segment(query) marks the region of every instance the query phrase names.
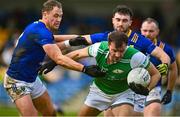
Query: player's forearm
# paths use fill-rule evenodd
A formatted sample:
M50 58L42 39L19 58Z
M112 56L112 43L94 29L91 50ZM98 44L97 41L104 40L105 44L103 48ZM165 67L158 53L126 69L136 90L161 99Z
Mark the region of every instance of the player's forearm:
M54 35L54 38L56 42L60 42L74 38L78 37L78 35Z
M89 56L88 51L88 47L85 48L73 51L65 55L68 57L74 60L76 60L87 57Z
M151 76L151 81L148 87L148 89L152 90L156 85L160 79L160 73L157 73Z
M176 81L177 76L178 77L177 65L175 61L170 67L171 68L169 72L168 82L167 89L168 90L170 90L172 92L174 88Z
M156 47L152 53L152 55L159 59L162 63L167 63L169 66L170 62L170 58L169 57L161 48L157 47Z
M71 52L65 55L66 56L74 60L76 60L80 59L79 53L72 51L74 52Z
M78 71L82 71L82 70L84 66L82 64L78 63L71 59L63 55L62 54L61 50L58 48L56 44L47 44L43 46L43 48L47 55L57 64L69 69Z
M85 65L79 64L81 63L76 62L73 60L63 55L58 57L57 58L55 62L57 63L57 64L69 69L77 71L82 71L82 70L84 66Z
M151 62L150 65L148 69L149 74L151 75L151 79L150 83L148 87L148 89L152 90L156 85L160 79L161 76L159 72L156 68Z

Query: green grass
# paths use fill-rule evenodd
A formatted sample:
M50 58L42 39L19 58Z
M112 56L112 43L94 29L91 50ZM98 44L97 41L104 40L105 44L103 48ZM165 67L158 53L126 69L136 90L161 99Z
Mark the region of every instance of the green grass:
M15 107L1 106L0 107L0 116L19 116L17 109Z
M0 105L0 116L19 116L18 110L14 107L5 106L3 105L4 106ZM65 115L63 116L77 116L77 112L65 112ZM59 113L58 116L60 116Z
M0 106L0 116L20 116L17 109L14 107L7 106L1 105ZM79 112L67 112L66 110L65 115L63 115L64 116L77 116L77 113ZM102 113L97 117L102 117L103 116ZM62 115L56 114L58 115L56 116L62 116Z

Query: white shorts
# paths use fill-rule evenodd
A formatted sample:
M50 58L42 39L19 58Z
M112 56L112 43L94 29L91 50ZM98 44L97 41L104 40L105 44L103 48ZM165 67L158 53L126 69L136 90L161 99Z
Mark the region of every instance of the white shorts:
M32 98L33 99L37 98L43 94L46 90L46 88L42 82L39 78L38 76L35 81L36 82L31 83L27 83L27 82L14 79L10 77L6 74L4 78L4 87L9 95L11 99L13 102L18 99L25 95L30 94Z
M103 92L93 83L90 87L90 91L85 101L85 103L86 105L97 109L101 111L108 109L108 108L123 104L128 104L134 106L134 95L133 91L129 89L121 93L113 95L110 95L106 94Z
M162 87L158 86L154 88L150 91L148 96L138 95L140 94L135 94L135 102L134 111L139 112L143 112L145 106L146 106L152 103L153 102L159 102L160 104L161 96L161 88Z

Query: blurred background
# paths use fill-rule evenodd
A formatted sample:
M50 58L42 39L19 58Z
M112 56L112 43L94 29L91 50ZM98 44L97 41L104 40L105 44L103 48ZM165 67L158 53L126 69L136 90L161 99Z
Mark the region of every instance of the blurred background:
M111 30L113 29L111 22L112 15L112 11L116 6L120 4L124 4L128 6L133 10L134 14L133 23L131 28L136 31L139 31L141 23L145 18L150 17L155 18L160 24L160 39L167 43L174 48L175 54L176 54L177 62L180 63L180 14L177 12L180 11L180 0L59 0L62 4L64 13L62 22L57 34L89 34ZM1 0L0 5L0 116L7 116L18 115L17 111L4 90L2 84L2 80L7 67L11 59L12 52L16 41L24 28L30 23L37 20L41 17L41 6L47 0L17 0L12 2L12 0ZM70 115L76 115L86 96L88 92L88 88L92 81L92 78L88 77L87 75L72 71L64 69L60 67L56 67L56 69L49 73L45 76L40 76L46 85L54 105L59 112L59 114ZM173 94L173 100L170 104L163 106L163 115L176 115L176 116L180 115L180 111L178 112L180 105L180 83L178 78L175 90ZM79 61L84 64L94 64L94 59L88 58ZM78 49L76 48L71 48L71 50Z

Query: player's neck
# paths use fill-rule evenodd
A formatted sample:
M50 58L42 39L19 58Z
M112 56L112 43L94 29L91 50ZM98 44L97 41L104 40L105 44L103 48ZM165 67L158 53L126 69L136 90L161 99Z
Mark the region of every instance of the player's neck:
M107 64L113 64L114 63L112 57L109 55L108 54L107 60Z
M48 25L47 21L44 19L40 19L39 21L44 23L47 29L48 28L50 30L51 30Z

